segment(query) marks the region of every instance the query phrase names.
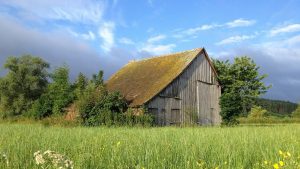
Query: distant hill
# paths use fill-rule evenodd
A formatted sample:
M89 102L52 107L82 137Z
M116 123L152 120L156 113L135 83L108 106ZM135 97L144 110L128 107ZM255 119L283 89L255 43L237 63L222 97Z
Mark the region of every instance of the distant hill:
M287 101L275 100L260 98L256 100L256 105L260 106L264 108L270 112L272 113L284 115L289 115L297 108L297 104L292 102Z

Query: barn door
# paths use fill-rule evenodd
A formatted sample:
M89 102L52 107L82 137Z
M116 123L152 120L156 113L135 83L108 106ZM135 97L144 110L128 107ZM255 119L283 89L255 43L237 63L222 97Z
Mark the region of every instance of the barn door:
M181 118L180 105L180 101L179 99L171 98L166 98L164 104L165 102L165 120L166 118L165 123L167 125L171 125L181 123Z
M201 124L213 124L217 121L218 115L218 94L218 86L216 85L206 83L198 81L197 84L197 102L198 118L198 122Z

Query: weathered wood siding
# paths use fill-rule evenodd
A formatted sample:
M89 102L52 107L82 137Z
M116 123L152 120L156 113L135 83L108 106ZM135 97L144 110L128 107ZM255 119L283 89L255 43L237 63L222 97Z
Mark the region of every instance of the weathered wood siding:
M160 93L144 105L150 109L150 113L152 112L156 117L156 122L161 125L168 125L176 123L191 122L202 124L219 124L221 120L219 113L220 110L219 105L219 99L221 92L220 86L219 86L214 73L208 61L205 57L204 53L201 53L189 66L186 70L169 85Z

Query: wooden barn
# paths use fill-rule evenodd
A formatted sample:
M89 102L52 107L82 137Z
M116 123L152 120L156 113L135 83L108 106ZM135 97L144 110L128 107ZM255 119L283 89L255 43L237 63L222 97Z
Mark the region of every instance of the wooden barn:
M128 102L130 107L135 108L143 107L148 109L148 112L154 115L156 123L160 125L168 125L182 123L196 123L205 125L214 124L219 124L221 121L219 103L219 98L221 94L221 88L216 78L217 74L204 48L199 48L191 50L149 58L137 61L131 61L111 77L107 82L107 87L109 91L117 91L121 92Z

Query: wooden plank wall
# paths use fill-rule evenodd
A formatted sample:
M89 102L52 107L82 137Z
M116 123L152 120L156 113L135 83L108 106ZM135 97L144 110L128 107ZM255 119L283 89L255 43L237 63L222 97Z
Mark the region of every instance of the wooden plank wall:
M168 125L172 124L171 115L172 109L180 109L180 122L189 122L187 123L195 122L203 124L207 124L208 123L203 123L203 119L200 118L204 116L210 117L210 123L215 124L220 123L220 119L219 113L220 109L218 104L221 91L220 87L217 86L217 82L212 69L205 57L203 53L197 57L187 69L158 95L151 100L146 104L146 107L151 108L156 108L160 114L160 112L165 111L165 124ZM200 102L200 106L210 103L208 105L214 107L213 111L211 112L206 109L199 111L198 108ZM197 89L197 83L202 82L209 84L210 87L205 86L201 90ZM201 92L205 90L210 91L205 94L202 94L198 92ZM164 116L160 115L160 117L164 117Z

